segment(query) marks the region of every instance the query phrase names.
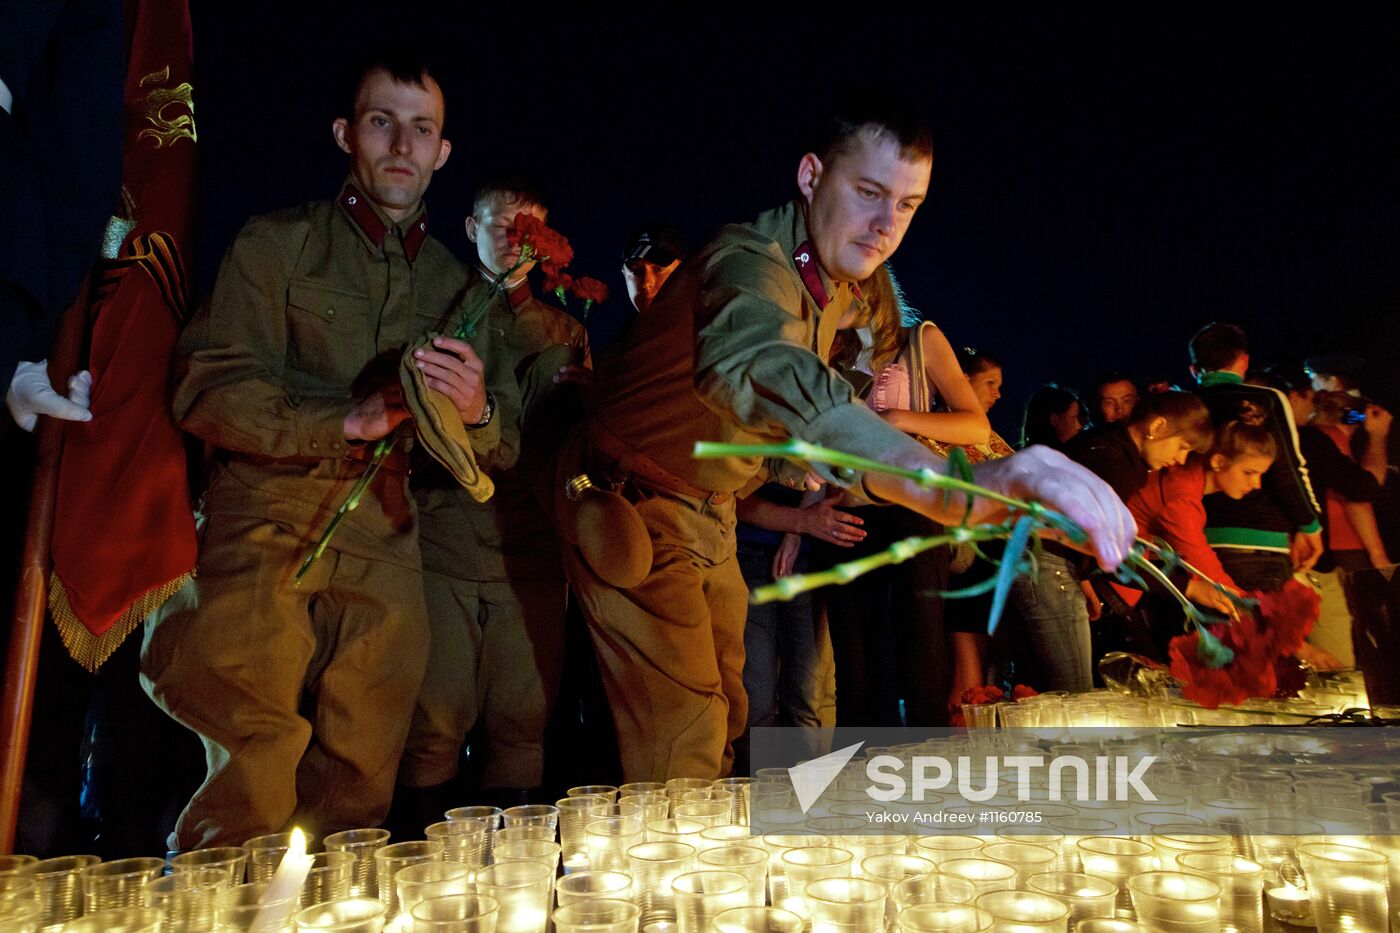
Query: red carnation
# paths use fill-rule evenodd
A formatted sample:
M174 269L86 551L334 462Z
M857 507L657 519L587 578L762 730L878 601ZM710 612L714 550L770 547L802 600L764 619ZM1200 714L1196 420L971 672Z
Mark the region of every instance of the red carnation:
M573 251L567 239L561 234L551 228L541 219L530 213L522 212L515 216L507 230L506 235L508 244L514 247L528 245L535 257L548 261L548 265L558 270L569 264L573 257Z
M1294 579L1289 579L1282 588L1276 591L1249 594L1259 600L1258 614L1266 626L1268 635L1276 651L1281 654L1292 655L1299 650L1318 617L1320 606L1320 598L1312 588Z
M543 270L543 281L542 286L544 291L556 293L563 300L562 292L566 291L573 287L574 283L572 276L551 265L544 265Z
M1012 696L1012 700L1019 700L1039 695L1037 691L1026 685L1018 684L1013 687Z
M594 278L584 276L580 278L574 283L573 292L578 298L586 302L595 303L605 301L608 296L608 290L605 284Z

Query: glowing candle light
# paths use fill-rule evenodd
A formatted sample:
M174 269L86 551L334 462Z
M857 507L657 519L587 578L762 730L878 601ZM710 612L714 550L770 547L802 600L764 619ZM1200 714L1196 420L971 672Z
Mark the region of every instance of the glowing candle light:
M306 837L300 829L293 829L290 846L283 858L260 903L260 908L251 928L252 933L272 933L286 928L292 915L298 907L301 890L312 864L312 857L306 853Z

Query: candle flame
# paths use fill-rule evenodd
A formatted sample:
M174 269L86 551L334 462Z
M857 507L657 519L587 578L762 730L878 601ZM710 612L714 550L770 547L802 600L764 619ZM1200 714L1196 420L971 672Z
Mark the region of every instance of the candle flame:
M305 856L307 848L306 836L300 828L294 828L291 832L290 845L288 854L294 854L300 856Z

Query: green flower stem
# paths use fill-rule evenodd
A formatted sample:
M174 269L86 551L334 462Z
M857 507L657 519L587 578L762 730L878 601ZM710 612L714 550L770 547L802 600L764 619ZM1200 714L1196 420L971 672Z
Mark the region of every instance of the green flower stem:
M294 577L294 586L298 586L315 561L323 554L339 525L349 513L357 508L366 490L399 440L405 434L409 421L404 421L390 434L378 441L368 464L332 517L316 544L309 549Z
M878 472L909 480L923 487L957 491L995 501L1017 510L1040 517L1049 511L1039 504L1015 499L966 481L945 475L929 468L915 469L892 466L882 462L814 445L797 439L780 444L726 444L710 442L697 442L692 455L698 459L714 459L726 457L778 457L813 463L819 463L862 472Z
M906 538L896 542L881 552L840 564L824 571L786 577L754 590L750 601L755 604L789 600L802 593L829 585L847 583L868 572L900 563L939 546L967 541L984 541L1002 538L1008 533L1010 527L1003 525L989 525L970 528L959 527L944 535Z

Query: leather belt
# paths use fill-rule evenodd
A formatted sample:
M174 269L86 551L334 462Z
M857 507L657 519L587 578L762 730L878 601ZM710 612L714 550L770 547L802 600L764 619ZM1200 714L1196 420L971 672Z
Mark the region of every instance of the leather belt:
M732 493L712 491L692 483L668 470L646 455L637 451L620 439L609 429L595 421L589 433L590 444L614 462L622 473L646 486L659 490L702 500L711 505L720 505L732 499Z

